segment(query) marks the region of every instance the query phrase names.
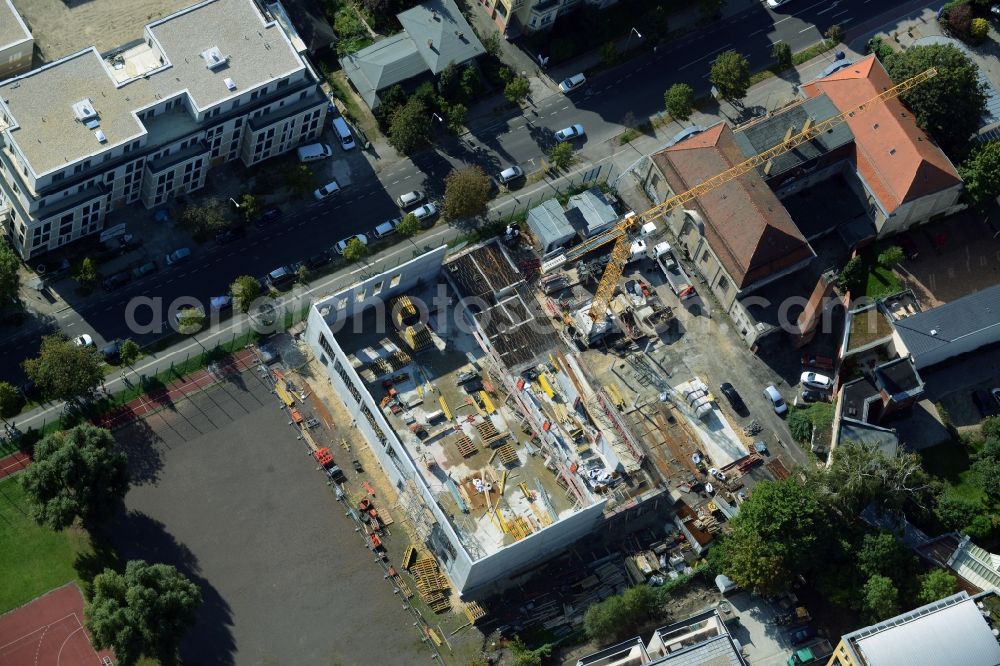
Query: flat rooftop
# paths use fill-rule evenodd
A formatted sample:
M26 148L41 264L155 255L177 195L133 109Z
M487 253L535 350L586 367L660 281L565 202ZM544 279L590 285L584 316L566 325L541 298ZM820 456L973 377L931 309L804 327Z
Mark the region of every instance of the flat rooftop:
M0 0L0 48L5 48L16 44L23 41L32 39L32 35L25 24L14 6L10 0Z
M184 94L196 113L305 68L278 23L267 22L251 0L209 0L145 26L144 45L109 53L105 59L94 46L2 83L0 93L8 120L8 133L37 176L142 137L147 131L136 115L137 111ZM99 143L94 129L77 120L73 105L86 100L93 109L106 140ZM204 53L217 52L226 63L209 69ZM235 90L228 90L226 78L235 82Z
M506 389L484 371L482 350L471 334L449 286L430 283L388 303L386 308L371 308L347 321L335 337L375 400L383 403L383 413L412 460L415 467L475 559L486 556L598 500L587 492L581 498L558 477L556 467L530 443L530 436L521 429L518 413L506 405ZM451 305L429 308L424 325L417 323L407 328L405 297L412 303L441 303L433 297L446 287Z

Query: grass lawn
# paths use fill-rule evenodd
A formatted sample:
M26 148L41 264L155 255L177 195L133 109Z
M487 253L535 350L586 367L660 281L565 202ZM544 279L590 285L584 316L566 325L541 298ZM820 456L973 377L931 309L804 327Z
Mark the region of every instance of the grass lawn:
M24 491L15 476L0 481L0 583L0 614L13 609L50 590L78 578L76 567L77 557L82 555L85 560L93 553L89 536L83 529L73 528L58 533L37 525L29 517Z
M949 483L953 488L956 494L968 499L986 501L985 493L972 481L970 468L971 462L969 449L959 442L951 441L919 451L923 467L929 473Z
M875 299L879 299L902 290L901 285L892 271L877 265L872 265L868 273L865 292L866 296Z

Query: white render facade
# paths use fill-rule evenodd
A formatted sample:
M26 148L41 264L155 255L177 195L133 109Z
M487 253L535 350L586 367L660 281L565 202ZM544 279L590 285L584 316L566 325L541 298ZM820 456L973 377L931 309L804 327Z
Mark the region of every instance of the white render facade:
M315 138L322 132L328 102L318 85L318 76L294 49L285 31L250 0L209 0L145 26L143 40L102 55L93 46L0 84L0 220L14 248L27 260L101 230L108 211L137 203L153 209L173 197L203 188L208 169L239 159L248 167Z
M32 34L14 6L11 0L0 0L0 79L15 75L30 68L32 62L34 43Z

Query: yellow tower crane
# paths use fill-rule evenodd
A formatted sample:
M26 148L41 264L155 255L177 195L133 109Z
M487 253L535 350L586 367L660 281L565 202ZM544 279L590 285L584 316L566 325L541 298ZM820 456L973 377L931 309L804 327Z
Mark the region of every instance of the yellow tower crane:
M873 106L894 98L935 76L938 70L930 68L917 75L892 87L854 108L813 125L808 119L802 131L792 136L787 135L781 143L714 176L687 191L674 195L663 202L639 214L629 216L610 229L589 239L570 249L565 254L565 262L572 262L609 243L614 243L610 259L600 281L588 315L594 323L603 319L630 255L630 232L646 223L656 219L708 192L745 174L762 165L768 165L776 158L819 136Z

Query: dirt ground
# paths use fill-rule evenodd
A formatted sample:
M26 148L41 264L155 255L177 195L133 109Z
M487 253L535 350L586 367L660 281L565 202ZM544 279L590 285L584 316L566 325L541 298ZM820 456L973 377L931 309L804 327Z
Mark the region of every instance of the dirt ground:
M142 38L144 25L191 5L195 4L195 0L15 0L14 5L29 26L43 60L49 62L93 45L102 53L129 42Z

